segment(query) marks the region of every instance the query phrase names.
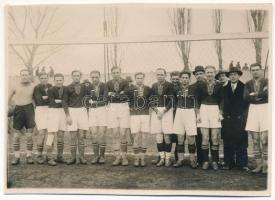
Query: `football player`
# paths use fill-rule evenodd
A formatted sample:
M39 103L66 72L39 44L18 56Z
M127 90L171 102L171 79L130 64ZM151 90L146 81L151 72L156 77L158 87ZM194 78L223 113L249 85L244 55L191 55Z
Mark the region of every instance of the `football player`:
M129 130L130 124L130 115L128 102L128 98L125 94L125 91L128 89L129 85L128 81L127 81L121 77L121 67L114 66L111 70L112 77L113 79L107 82L106 87L108 98L109 103L108 110L108 128L110 128L114 137L114 152L116 157L112 165L115 166L121 165L126 166L128 165L128 160L126 155L127 153L127 139L126 135L127 127Z

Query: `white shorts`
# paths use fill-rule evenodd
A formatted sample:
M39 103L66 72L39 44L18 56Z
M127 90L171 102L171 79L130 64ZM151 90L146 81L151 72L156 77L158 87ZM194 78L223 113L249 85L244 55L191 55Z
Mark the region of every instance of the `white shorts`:
M106 106L102 106L102 107L93 108L89 108L89 127L94 127L103 126L101 127L107 126L107 108Z
M153 111L151 115L151 128L150 132L153 134L160 133L168 134L172 134L173 132L173 109L170 109L163 115L162 119L158 119L156 112ZM162 107L157 107L158 110L163 110L166 108Z
M138 133L140 132L149 133L150 119L149 115L131 115L131 133Z
M48 132L58 132L59 130L63 131L67 131L66 116L63 108L49 108L48 111L47 124L47 128Z
M88 116L87 109L83 107L81 108L73 108L69 107L69 112L72 119L72 124L70 125L68 125L68 131L77 131L78 129L83 130L88 130L89 126L88 120Z
M260 132L267 131L268 129L268 105L267 103L265 104L250 104L249 107L248 116L245 130L249 131Z
M48 106L37 106L35 109L35 122L38 130L48 129L47 128L47 118L48 110Z
M128 103L110 103L107 110L107 122L108 128L130 128L130 114L129 107Z
M197 135L196 115L194 109L185 109L177 108L175 117L174 122L174 131L173 131L175 134L192 136Z
M218 105L208 105L202 104L200 108L200 112L201 122L197 124L197 127L206 128L221 128L221 122L219 120L219 109Z

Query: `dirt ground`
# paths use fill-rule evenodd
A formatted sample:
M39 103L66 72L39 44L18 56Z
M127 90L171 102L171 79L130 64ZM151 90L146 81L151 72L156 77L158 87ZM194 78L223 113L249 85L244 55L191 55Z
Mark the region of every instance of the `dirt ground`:
M186 190L258 190L256 191L265 190L267 186L267 177L259 174L256 175L240 171L236 169L228 171L218 170L220 171L214 171L210 169L206 171L199 169L194 170L189 167L187 162L184 167L176 169L172 167L168 168L164 167L159 168L150 164L152 156L147 157L147 167L139 167L137 168L132 166L133 161L133 157L129 155L130 165L126 167L121 166L115 167L110 166L113 160L113 156L107 156L107 163L103 165L90 165L92 164L82 165L78 164L69 166L65 164L60 164L56 167L52 167L47 165L40 165L36 164L30 165L25 164L23 159L21 164L17 166L12 166L8 162L8 180L11 188L92 188L96 189L100 188L105 189L148 189L152 190L157 189ZM249 164L251 167L255 164L250 160ZM86 159L90 160L92 158L88 155Z

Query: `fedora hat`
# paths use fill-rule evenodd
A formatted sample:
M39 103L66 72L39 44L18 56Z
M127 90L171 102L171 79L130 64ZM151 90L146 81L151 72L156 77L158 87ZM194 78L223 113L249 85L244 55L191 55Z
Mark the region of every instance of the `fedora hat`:
M228 76L231 75L229 74L235 72L239 74L240 77L243 73L238 67L233 67L235 66L231 67L230 67L229 71L225 74Z
M229 71L223 70L219 70L217 74L215 75L215 79L218 80L220 75L223 74L227 75L227 72Z
M199 65L200 66L196 66L194 72L193 70L193 74L194 76L196 72L200 71L205 72L205 71L204 67Z

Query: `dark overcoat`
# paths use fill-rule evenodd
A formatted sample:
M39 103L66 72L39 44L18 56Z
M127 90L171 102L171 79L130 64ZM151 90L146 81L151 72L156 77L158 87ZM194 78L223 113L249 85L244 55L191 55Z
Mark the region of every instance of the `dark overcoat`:
M246 120L247 118L248 106L247 102L245 102L243 97L244 91L244 84L240 81L237 82L237 84L236 88L233 93L230 80L227 85L223 87L222 94L222 107L224 118L222 122L223 128L223 133L222 137L224 141L228 144L237 145L242 145L247 146L248 144L248 136L246 131L245 130Z

